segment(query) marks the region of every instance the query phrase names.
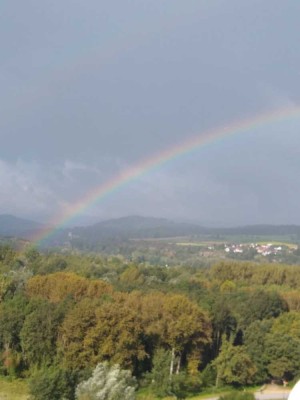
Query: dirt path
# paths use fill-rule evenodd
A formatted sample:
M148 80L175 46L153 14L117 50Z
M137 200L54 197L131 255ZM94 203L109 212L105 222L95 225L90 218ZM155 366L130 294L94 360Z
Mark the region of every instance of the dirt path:
M268 384L270 385L265 385L261 390L254 393L255 399L258 400L284 400L288 399L288 396L290 392L290 389L285 388L282 386ZM220 398L216 397L210 397L205 399L206 400L217 400Z
M259 391L255 393L255 398L258 400L274 400L278 399L279 400L288 399L289 393L290 393L290 389L278 385L272 384L267 384L269 385L264 385L264 387Z

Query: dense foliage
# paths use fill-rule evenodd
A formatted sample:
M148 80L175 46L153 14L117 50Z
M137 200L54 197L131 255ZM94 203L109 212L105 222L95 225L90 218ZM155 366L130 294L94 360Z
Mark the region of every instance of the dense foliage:
M112 370L124 375L123 370L130 371L136 377L139 386L147 386L158 396L173 395L183 399L188 392L197 392L211 386L231 385L237 387L253 384L261 384L271 379L293 379L300 375L300 271L300 267L271 264L255 264L240 262L221 262L210 268L152 266L145 263L134 263L120 257L102 257L95 255L40 253L32 248L20 253L3 245L0 249L0 374L15 377L31 377L31 394L35 400L51 398L74 399L76 386L79 398L92 398L81 389L91 387L99 389L95 376L108 376Z

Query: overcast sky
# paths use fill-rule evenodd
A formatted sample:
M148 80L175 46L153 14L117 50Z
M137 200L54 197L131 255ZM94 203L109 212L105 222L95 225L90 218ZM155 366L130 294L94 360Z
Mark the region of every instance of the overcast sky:
M300 106L300 0L115 0L110 1L94 0L2 0L0 8L0 113L0 212L41 220L50 220L64 207L70 207L87 193L143 159L212 128L277 109ZM212 143L190 154L180 157L126 185L85 211L83 217L93 217L95 221L132 214L192 220L208 225L228 225L266 223L300 223L300 111L299 116Z

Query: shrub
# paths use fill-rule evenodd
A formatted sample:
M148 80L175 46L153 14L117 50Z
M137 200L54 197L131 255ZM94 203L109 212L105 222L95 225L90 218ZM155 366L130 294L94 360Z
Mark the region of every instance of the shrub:
M127 370L122 370L119 365L110 366L106 363L99 363L93 371L92 377L78 385L76 391L76 399L81 400L135 400L135 378L131 377L131 372Z

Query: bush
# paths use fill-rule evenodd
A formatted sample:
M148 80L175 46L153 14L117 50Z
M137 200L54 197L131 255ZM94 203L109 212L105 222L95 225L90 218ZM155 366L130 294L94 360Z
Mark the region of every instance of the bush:
M76 399L81 400L135 400L135 378L131 377L131 372L127 370L122 370L119 365L109 366L107 362L98 364L94 370L91 378L79 384L76 390Z

